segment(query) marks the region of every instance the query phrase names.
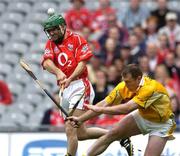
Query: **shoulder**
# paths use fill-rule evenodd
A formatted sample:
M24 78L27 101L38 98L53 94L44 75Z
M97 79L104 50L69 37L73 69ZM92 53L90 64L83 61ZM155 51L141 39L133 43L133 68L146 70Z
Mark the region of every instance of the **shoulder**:
M139 92L143 93L141 92L146 93L148 94L149 93L150 94L155 91L158 83L156 80L150 78L145 76L144 78L143 76L143 81L144 81L142 86L139 91Z
M53 44L53 43L49 38L46 42L46 46L49 46Z
M117 88L121 89L125 87L126 87L125 83L126 82L122 81L117 85Z
M49 38L46 42L46 44L48 44L52 43L52 42Z
M81 43L87 42L84 37L83 38L80 34L72 32L72 35L71 35L73 39L76 43L83 44Z
M49 39L46 43L45 48L45 53L49 53L53 48L54 46L54 42L50 40Z
M66 38L72 37L75 38L82 36L81 35L75 32L70 31L72 30L67 29L66 32Z

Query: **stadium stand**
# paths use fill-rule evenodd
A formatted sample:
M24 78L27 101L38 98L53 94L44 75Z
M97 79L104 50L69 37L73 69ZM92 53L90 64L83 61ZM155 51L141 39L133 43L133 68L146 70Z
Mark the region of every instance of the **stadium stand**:
M29 124L34 125L35 127L39 126L42 118L45 111L52 106L52 102L42 92L38 87L34 85L32 81L28 76L21 68L18 63L20 58L24 58L31 66L34 72L45 85L46 88L52 92L57 88L56 84L56 80L53 76L42 70L42 67L40 67L41 57L44 51L45 42L47 38L41 26L42 21L47 18L47 9L51 7L64 15L67 9L71 8L71 3L67 0L0 0L0 69L0 78L6 81L10 89L13 94L14 101L12 106L7 107L0 104L0 127L6 126L18 128L15 126L26 126ZM111 6L117 10L117 15L123 12L127 9L129 5L129 1L125 0L112 0ZM98 0L86 0L86 7L91 10L95 10L98 6ZM146 6L150 10L154 10L157 6L156 1L147 0L149 1L143 1L142 4ZM168 1L169 8L176 10L178 10L180 5L180 1L176 0Z

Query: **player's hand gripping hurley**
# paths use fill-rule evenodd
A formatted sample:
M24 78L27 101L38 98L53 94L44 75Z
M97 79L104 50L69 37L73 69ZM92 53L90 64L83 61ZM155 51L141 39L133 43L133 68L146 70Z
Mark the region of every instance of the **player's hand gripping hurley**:
M41 83L37 78L33 72L32 70L26 62L25 64L25 61L21 59L20 62L20 64L25 71L32 77L30 78L34 78L33 79L48 96L61 111L66 117L71 116L75 110L79 103L83 97L85 93L86 89L85 90L84 92L79 99L75 104L71 111L70 110L69 114L64 110L54 98L48 91L48 90L44 88L44 87ZM62 101L64 86L62 86L61 89L61 95L60 99L61 97L60 101L62 102Z

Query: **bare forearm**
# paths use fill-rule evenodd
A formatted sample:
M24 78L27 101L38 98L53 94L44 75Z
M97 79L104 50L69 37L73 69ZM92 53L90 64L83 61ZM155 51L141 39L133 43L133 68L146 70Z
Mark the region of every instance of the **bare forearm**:
M90 110L89 109L86 113L79 118L81 122L84 122L99 115L100 115L100 113L94 112Z
M50 60L46 60L43 64L43 67L49 72L53 74L58 75L59 72L60 74L61 70L60 69L56 67L57 66L53 63L54 62Z
M131 111L125 106L124 107L122 103L121 105L108 107L102 107L101 110L103 111L100 111L104 114L117 115L123 114L127 114Z
M106 114L114 115L127 114L138 108L138 104L137 104L132 100L131 100L128 102L123 104L115 105L117 106L106 107L102 107L100 112Z
M91 110L88 110L88 111L79 117L80 121L83 122L88 120L101 114L102 113L98 113ZM104 101L106 100L103 100L101 101L95 105L99 106L104 107L108 104Z
M72 80L76 79L84 70L86 66L86 62L84 61L80 61L82 62L79 62L76 68L69 78Z

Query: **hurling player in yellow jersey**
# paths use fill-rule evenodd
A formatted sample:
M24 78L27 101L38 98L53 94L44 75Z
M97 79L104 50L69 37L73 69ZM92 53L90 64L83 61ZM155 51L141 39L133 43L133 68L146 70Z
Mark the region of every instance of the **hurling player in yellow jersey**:
M145 152L144 156L160 156L164 148L167 141L175 138L172 134L176 126L174 119L174 115L172 111L170 99L168 94L164 86L155 80L153 80L148 77L142 75L142 72L136 64L130 64L125 67L122 73L122 79L123 81L119 83L105 99L101 101L96 105L87 105L88 111L84 114L78 117L69 117L74 127L79 126L83 122L87 120L100 114L109 114L113 115L124 114L128 114L114 127L106 134L98 139L87 152L87 156L96 156L102 153L113 141L129 137L140 134L149 134L149 138L147 146Z

